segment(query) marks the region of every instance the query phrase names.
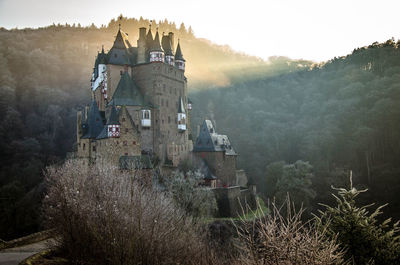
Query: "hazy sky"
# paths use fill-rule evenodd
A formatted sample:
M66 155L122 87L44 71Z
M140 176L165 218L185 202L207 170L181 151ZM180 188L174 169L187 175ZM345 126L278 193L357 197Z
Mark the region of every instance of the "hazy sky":
M11 28L35 27L44 26L54 23L80 23L87 26L93 22L97 25L107 24L111 18L116 18L120 14L129 17L141 17L158 20L166 18L170 21L175 21L178 26L182 21L187 26L191 25L197 37L206 38L218 44L227 44L236 50L267 59L270 56L278 55L322 61L334 57L348 54L356 47L368 45L375 41L381 42L393 37L397 40L400 36L400 0L390 0L333 0L227 0L145 0L141 1L133 0L99 0L95 1L79 0L0 0L0 27Z

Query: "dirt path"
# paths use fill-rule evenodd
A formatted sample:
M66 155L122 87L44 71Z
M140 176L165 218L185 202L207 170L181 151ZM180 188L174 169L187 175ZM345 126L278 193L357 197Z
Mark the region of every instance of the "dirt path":
M5 249L0 251L0 265L17 265L23 260L28 257L48 248L54 243L52 239L48 239L39 242L23 246L13 248Z

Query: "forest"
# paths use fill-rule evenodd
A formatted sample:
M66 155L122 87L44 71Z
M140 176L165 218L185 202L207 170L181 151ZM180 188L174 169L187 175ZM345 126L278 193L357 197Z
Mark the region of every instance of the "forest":
M0 239L10 239L40 230L40 204L43 194L43 173L46 166L62 162L69 152L73 151L76 134L76 111L88 103L90 96L90 78L95 56L103 44L106 50L110 48L119 24L129 35L131 42L135 44L139 27L151 25L160 32L175 31L175 38L180 40L187 67L189 95L193 103L193 132L205 117L213 120L219 133L227 134L239 155L239 168L243 168L264 198L280 197L289 190L295 200L302 201L310 211L316 210L319 202L331 203L331 186L344 186L352 169L356 186L369 188L368 197L362 197L366 202L389 203L384 212L396 220L400 219L399 204L395 197L400 190L398 178L400 171L399 155L400 149L400 44L393 39L356 49L351 54L319 64L305 60L294 60L284 57L273 57L266 61L231 50L228 46L221 46L196 37L192 29L166 20L157 22L144 19L123 18L102 26L54 25L37 29L0 29L0 158Z

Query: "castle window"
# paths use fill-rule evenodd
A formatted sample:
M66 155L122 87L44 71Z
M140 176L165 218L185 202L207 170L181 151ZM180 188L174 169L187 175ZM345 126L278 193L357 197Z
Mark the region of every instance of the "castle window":
M126 156L128 156L128 153L123 154Z
M84 142L83 146L83 150L87 149L86 148L86 144Z
M95 151L96 151L96 146L93 146L92 150Z
M210 132L213 133L213 128L210 128Z
M123 71L121 69L120 71L120 75L123 75Z
M125 128L125 132L128 133L129 131L129 129L127 128Z
M136 145L136 141L133 141L133 145Z
M168 116L168 123L172 122L171 121L170 116Z
M127 141L123 141L123 145L126 146L127 146Z
M115 52L114 57L117 58L117 54Z
M162 124L164 124L164 120L162 120Z
M122 121L125 122L125 118L122 118Z

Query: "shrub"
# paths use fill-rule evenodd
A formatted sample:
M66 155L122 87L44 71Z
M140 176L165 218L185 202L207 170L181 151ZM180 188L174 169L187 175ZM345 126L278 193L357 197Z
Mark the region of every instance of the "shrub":
M291 204L288 195L285 203L287 211L285 215L281 214L281 208L278 208L275 203L272 203L272 213L265 215L259 206L257 218L251 221L242 219L236 226L241 244L239 245L242 251L241 264L306 264L341 264L343 253L338 250L338 245L334 239L326 239L324 231L318 231L315 221L302 222L302 218L303 209L296 211Z
M185 213L176 207L168 195L140 184L140 176L131 172L122 172L111 166L86 166L77 161L68 161L60 168L52 167L48 168L46 175L48 190L44 203L44 210L48 225L55 228L59 235L61 248L72 262L80 264L212 264L216 262L206 244L203 235L200 236L199 229Z
M179 171L175 171L170 177L167 182L167 187L172 196L176 205L183 210L188 214L195 218L202 218L209 216L213 216L217 210L217 205L215 197L213 191L208 188L203 187L198 184L203 181L204 175L197 171L189 171L185 173L185 174Z

